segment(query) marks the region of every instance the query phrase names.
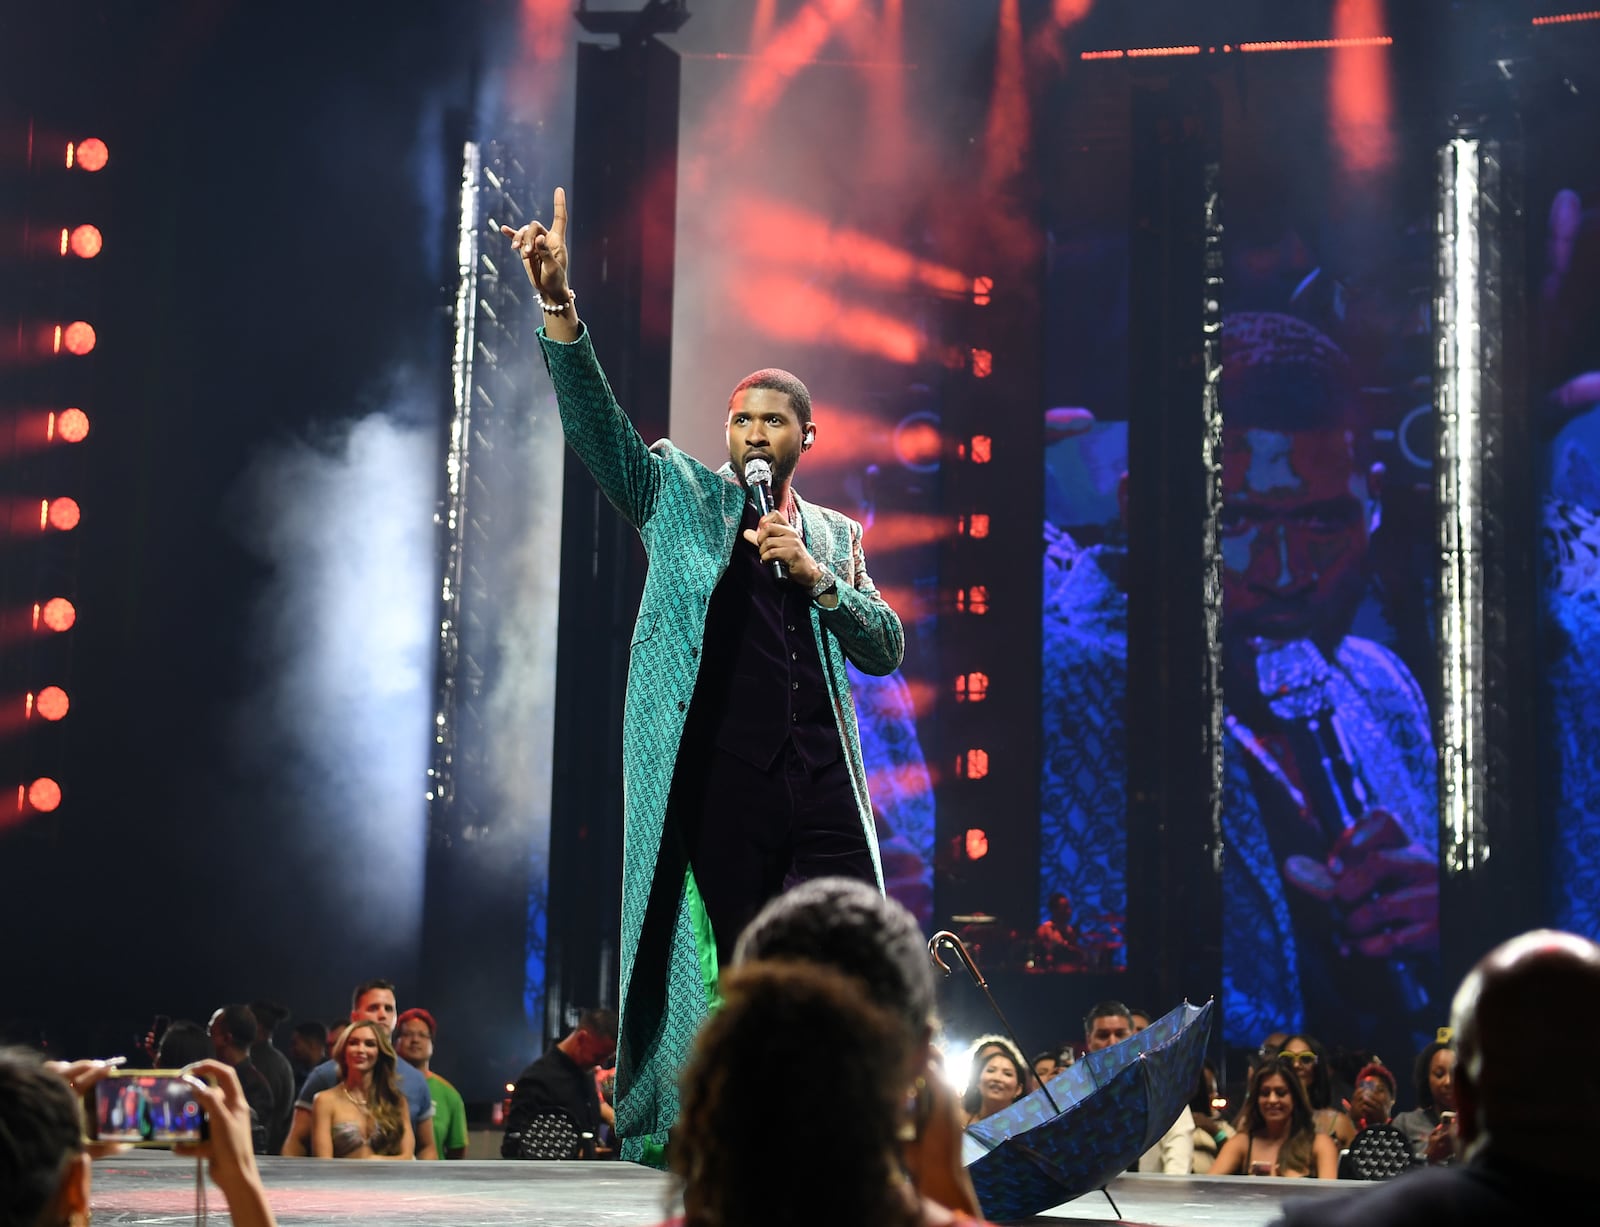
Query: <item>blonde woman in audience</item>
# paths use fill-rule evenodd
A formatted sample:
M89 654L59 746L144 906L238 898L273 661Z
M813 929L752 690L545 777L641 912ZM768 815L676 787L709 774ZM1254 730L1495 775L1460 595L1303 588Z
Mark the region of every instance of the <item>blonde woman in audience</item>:
M1233 1175L1337 1178L1338 1150L1331 1137L1316 1131L1309 1099L1292 1065L1278 1056L1262 1062L1251 1077L1238 1131L1224 1142L1210 1170L1210 1176Z
M400 1090L396 1072L397 1058L387 1030L371 1019L353 1020L334 1048L333 1057L343 1074L340 1083L313 1098L312 1155L321 1158L381 1159L414 1157L414 1141L408 1102Z
M681 1112L670 1150L671 1167L681 1183L683 1214L670 1227L976 1227L977 1220L919 1195L901 1162L900 1139L912 1124L909 1091L921 1070L901 1019L869 1001L859 982L827 967L796 960L753 961L737 967L723 979L724 1003L704 1024L682 1077ZM822 1052L830 1054L828 1076L752 1077L740 1072L758 1069L804 1070Z

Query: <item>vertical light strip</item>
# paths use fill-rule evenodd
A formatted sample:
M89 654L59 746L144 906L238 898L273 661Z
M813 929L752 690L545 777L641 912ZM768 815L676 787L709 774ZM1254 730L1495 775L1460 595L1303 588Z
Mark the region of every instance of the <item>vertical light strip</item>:
M477 142L464 143L458 236L458 285L454 308L455 340L452 362L452 408L446 457L446 488L444 505L437 519L445 533L437 669L434 744L426 796L436 818L448 808L454 797L453 765L456 746L455 710L460 650L460 615L465 546L475 331L478 297L479 191L481 153Z
M1442 705L1440 758L1444 869L1451 875L1472 870L1488 859L1488 844L1482 826L1482 738L1484 625L1483 620L1480 464L1481 442L1482 349L1479 304L1482 276L1479 218L1481 144L1478 140L1458 136L1441 149L1439 168L1439 285L1436 328L1440 531L1441 538L1440 631L1442 662Z

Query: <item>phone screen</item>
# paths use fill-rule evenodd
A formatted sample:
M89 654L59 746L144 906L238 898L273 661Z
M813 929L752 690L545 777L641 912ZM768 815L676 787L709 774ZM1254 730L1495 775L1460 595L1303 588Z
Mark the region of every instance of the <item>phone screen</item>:
M118 1071L95 1086L90 1135L98 1140L148 1146L169 1146L177 1142L198 1141L204 1137L204 1115L191 1086L177 1071Z

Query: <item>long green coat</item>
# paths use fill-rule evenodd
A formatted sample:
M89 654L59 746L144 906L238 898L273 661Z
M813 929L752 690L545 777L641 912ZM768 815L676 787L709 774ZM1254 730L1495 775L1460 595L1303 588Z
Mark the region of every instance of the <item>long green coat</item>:
M734 549L747 495L727 464L715 472L666 441L647 446L613 397L586 331L568 345L539 334L566 438L611 502L639 532L650 561L631 646L623 731L624 829L616 1125L627 1158L657 1155L678 1112L677 1078L696 1032L715 998L717 971L714 939L681 843L664 825L677 751L697 678L707 607ZM901 622L877 591L865 568L860 524L834 511L796 498L808 550L838 579L839 605L830 611L812 603L811 619L879 888L883 877L845 659L867 673L884 676L900 666L904 644Z

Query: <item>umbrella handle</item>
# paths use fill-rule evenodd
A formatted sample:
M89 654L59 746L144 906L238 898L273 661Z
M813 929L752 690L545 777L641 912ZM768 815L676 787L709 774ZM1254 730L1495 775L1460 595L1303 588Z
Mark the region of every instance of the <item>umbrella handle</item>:
M952 949L977 986L987 990L987 982L961 939L953 933L947 930L937 931L929 940L928 947L930 958L943 975L948 977L953 969L940 957L940 948Z
M977 986L981 990L1019 1055L1026 1052L1018 1040L1008 1021L990 992L987 982L961 939L949 930L937 931L929 940L928 945L930 959L946 977L950 976L952 969L940 955L941 948L952 949ZM1053 1112L1059 1115L1060 1109L1050 1092L1048 1084L1041 1082L1040 1086Z

